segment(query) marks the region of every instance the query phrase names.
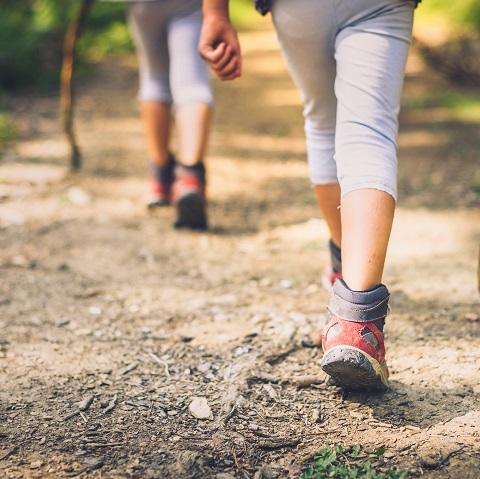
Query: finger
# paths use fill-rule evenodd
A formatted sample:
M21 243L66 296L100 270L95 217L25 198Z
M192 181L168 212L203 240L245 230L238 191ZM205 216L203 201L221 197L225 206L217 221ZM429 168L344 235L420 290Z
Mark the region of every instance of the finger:
M226 70L225 68L221 75L217 73L217 75L223 80L231 80L240 77L242 73L242 61L241 56L237 57L237 62L234 69L231 71Z
M208 45L202 48L202 55L209 63L214 64L218 62L223 56L225 52L226 44L222 42L215 48Z
M222 81L226 81L233 80L241 76L241 70L238 66L232 73L223 75L219 75L219 77Z
M223 76L219 77L222 81L228 81L235 80L235 79L240 77L241 76L240 71L236 70L233 74L227 76Z
M237 57L238 55L238 67L239 71L238 76L242 75L241 74L243 59L242 53L240 48L240 44L238 44Z
M238 58L237 56L233 56L228 63L226 63L224 67L217 72L219 75L224 76L228 76L238 69L239 63Z
M225 50L224 54L216 63L212 64L212 66L216 72L218 72L222 70L230 61L232 57L232 51L233 53L232 46L228 45Z

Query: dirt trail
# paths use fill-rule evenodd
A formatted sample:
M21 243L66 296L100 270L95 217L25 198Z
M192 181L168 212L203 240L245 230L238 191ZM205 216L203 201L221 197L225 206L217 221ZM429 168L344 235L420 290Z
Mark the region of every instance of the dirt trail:
M327 233L308 186L299 101L280 58L271 30L244 34L246 76L239 83L217 86L217 114L210 158L211 233L201 234L173 231L171 210L149 215L141 204L145 153L135 100L136 76L133 59L102 66L95 80L82 87L79 109L79 132L85 155L85 171L78 177L64 176L65 147L57 129L55 98L16 99L12 104L22 137L0 165L0 476L8 478L80 477L131 478L207 478L298 477L302 463L328 444L363 444L369 450L385 444L390 462L426 478L479 478L480 462L480 307L474 279L479 236L478 193L478 123L453 117L449 111L432 107L414 108L419 97L447 87L425 70L415 55L410 59L400 139L400 202L385 278L393 293L392 312L388 322L388 354L392 375L392 390L383 396L345 395L325 385L319 363L322 351L309 345L308 336L322 327L327 294L319 286L319 274L327 262ZM207 397L213 419L197 420L188 410L193 397ZM91 395L94 402L78 415L78 403Z

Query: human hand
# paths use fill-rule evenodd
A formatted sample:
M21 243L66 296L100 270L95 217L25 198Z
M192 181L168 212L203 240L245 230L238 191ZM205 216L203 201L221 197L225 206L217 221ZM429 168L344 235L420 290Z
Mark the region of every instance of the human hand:
M198 48L200 54L215 72L220 79L224 80L231 80L240 77L242 62L240 46L235 29L226 16L217 14L211 14L204 17L203 25Z

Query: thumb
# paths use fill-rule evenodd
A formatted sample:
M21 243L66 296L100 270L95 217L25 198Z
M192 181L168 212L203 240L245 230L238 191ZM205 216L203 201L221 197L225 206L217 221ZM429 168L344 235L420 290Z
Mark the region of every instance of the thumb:
M221 59L225 51L226 45L223 41L214 48L211 44L200 44L199 49L200 54L204 59L210 63L216 63L220 59Z

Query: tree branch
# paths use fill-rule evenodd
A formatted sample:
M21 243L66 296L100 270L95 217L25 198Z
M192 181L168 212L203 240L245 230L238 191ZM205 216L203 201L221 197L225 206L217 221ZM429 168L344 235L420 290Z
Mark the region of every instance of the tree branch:
M75 62L77 44L89 13L95 0L83 0L77 13L72 20L65 35L63 60L61 74L61 90L60 94L61 104L61 112L63 127L65 133L71 150L70 163L71 170L79 170L81 167L81 155L76 138L74 127L74 102L73 81Z

